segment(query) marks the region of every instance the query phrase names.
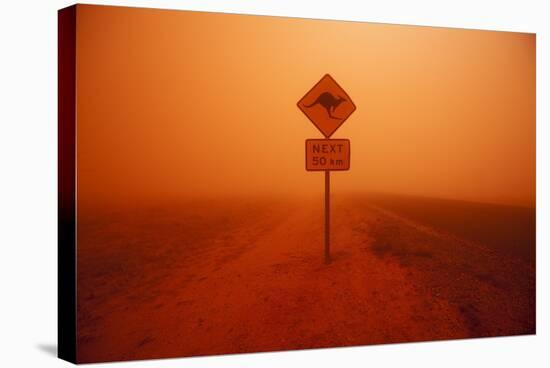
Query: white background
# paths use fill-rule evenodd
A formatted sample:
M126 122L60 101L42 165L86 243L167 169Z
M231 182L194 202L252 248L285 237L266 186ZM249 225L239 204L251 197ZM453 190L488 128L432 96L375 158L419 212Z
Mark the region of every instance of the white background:
M66 1L5 1L0 4L0 332L0 367L61 367L71 365L55 358L56 345L57 185L57 9L73 4ZM530 366L535 367L549 366L550 334L548 273L549 253L546 249L549 238L549 165L550 141L548 124L549 92L550 11L545 6L546 1L425 1L415 0L373 2L334 0L328 2L272 0L268 1L96 1L92 3L212 11L426 25L529 32L537 32L537 336L495 338L429 343L417 343L318 350L118 363L123 366L140 367L300 367L314 365L318 367L412 366L433 367L495 366L504 367Z

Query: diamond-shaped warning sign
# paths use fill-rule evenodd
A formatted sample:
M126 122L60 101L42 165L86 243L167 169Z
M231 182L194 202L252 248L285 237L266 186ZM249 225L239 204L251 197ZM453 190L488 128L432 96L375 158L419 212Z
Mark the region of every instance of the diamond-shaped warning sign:
M356 109L355 105L347 94L328 73L310 90L297 104L299 108L323 134L327 139L335 132Z

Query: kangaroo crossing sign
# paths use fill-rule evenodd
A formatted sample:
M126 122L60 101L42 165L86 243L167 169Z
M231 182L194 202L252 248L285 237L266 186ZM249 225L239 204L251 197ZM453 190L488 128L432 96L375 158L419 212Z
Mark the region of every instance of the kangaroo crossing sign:
M297 106L320 131L326 139L307 139L305 144L306 162L306 171L325 171L325 210L324 243L325 262L330 264L330 171L337 171L350 170L350 141L346 139L330 139L331 135L339 128L357 108L347 94L330 75L326 75L298 101Z
M321 132L328 139L346 120L356 109L355 105L347 94L336 82L330 75L326 74L321 79L298 103L298 107Z

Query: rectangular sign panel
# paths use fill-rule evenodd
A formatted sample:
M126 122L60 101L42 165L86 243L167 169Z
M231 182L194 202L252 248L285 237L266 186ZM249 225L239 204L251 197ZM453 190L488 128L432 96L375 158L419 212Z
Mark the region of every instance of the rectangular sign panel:
M308 171L349 170L350 166L350 141L347 139L306 139L306 170Z

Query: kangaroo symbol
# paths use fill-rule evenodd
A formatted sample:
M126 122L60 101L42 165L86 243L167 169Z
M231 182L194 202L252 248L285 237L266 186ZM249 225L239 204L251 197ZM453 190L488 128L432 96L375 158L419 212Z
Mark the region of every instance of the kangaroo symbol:
M317 104L318 104L325 108L329 117L333 119L342 119L332 115L335 109L343 102L348 101L339 95L338 98L334 97L331 93L327 92L322 92L312 104L308 105L303 105L308 108L312 107Z

